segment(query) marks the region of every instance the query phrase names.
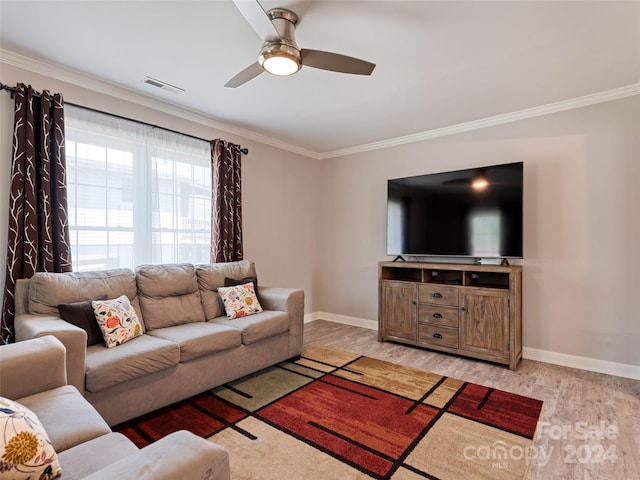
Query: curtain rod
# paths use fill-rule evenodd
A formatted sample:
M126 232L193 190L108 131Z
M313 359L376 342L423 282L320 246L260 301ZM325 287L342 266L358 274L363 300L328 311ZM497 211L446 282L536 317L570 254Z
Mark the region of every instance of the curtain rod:
M204 141L208 143L212 141L203 138L188 134L164 127L133 119L123 116L81 105L65 101L64 103L68 105L103 114L124 120L131 121L151 127L161 129L173 133L186 136L198 140ZM0 82L0 90L6 90L10 92L13 97L17 87L12 87ZM249 152L248 148L243 148L236 144L237 150L246 156ZM41 93L34 90L35 95L40 97Z

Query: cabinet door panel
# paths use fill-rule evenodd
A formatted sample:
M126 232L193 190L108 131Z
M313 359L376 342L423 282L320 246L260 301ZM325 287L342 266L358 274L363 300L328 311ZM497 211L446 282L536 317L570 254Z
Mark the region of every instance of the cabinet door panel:
M409 283L384 281L382 288L382 306L383 334L395 336L415 340L417 335L416 328L417 323L416 318L416 285Z
M504 356L508 356L509 332L509 322L508 293L491 289L474 289L469 288L464 291L461 298L462 306L461 341L463 349Z

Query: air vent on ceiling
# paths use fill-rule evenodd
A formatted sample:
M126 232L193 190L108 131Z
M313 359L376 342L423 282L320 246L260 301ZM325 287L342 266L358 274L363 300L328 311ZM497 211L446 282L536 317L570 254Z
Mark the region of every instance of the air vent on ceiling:
M146 77L144 83L157 87L172 93L177 94L181 93L185 91L185 89L179 87L157 79L150 77Z

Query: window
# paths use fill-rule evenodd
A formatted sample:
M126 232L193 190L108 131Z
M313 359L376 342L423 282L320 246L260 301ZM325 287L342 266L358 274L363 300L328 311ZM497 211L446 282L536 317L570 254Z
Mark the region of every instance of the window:
M407 246L403 244L403 238L406 230L405 223L407 213L401 199L389 196L387 208L387 254L401 254L405 251Z
M501 249L502 225L502 218L499 210L495 209L481 209L471 213L471 244L472 255L476 257L495 257L500 256Z
M211 216L211 164L209 143L150 126L77 107L66 105L65 110L66 157L67 166L68 206L73 267L78 271L123 267L130 268L147 263L173 263L177 262L208 263L210 254Z

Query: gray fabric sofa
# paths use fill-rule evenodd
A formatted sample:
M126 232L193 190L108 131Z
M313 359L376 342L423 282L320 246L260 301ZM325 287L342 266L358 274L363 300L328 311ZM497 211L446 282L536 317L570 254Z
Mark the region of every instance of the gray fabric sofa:
M42 424L57 454L62 473L61 480L85 479L90 480L134 479L173 480L230 480L229 455L224 448L186 431L175 432L142 449L138 448L123 435L113 432L99 414L74 387L67 384L64 345L53 336L46 336L0 347L0 395L20 403L34 412Z
M31 279L18 281L16 288L16 309L15 328L17 341L54 334L64 345L67 352L67 372L69 383L77 388L111 426L152 411L301 354L303 342L304 295L303 290L258 286L257 295L264 312L229 321L216 289L225 284L225 278L240 279L257 275L252 261L244 260L237 262L200 265L180 264L139 266L136 270L118 269L94 272L50 273L36 273ZM111 349L102 344L87 346L87 332L61 319L58 312L58 304L83 301L105 295L110 299L124 294L128 297L143 325L144 334Z

